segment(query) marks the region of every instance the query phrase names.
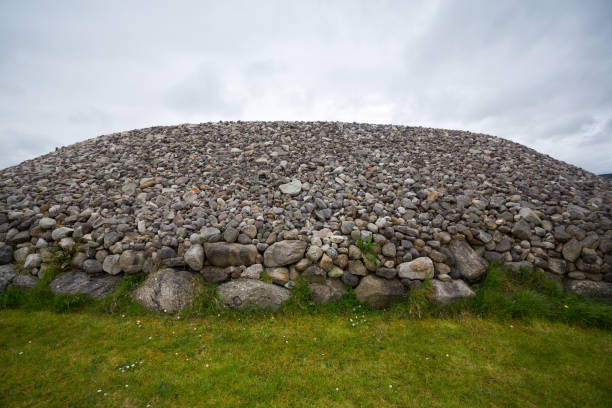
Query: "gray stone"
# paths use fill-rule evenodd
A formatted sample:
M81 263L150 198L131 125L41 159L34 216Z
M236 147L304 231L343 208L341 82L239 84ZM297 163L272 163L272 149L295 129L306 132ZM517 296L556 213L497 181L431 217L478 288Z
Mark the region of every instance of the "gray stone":
M325 284L311 283L309 286L311 293L312 299L314 303L324 305L336 301L340 299L344 296L346 292L343 287L342 283L336 280L330 280L328 279Z
M264 265L267 267L272 267L283 266L298 262L304 255L307 246L307 242L296 240L286 240L284 241L276 242L266 249L264 253Z
M387 257L395 257L396 255L396 248L394 244L390 242L389 242L382 246L382 254Z
M89 274L94 274L101 273L103 270L103 266L98 260L94 259L86 259L83 263L83 271Z
M523 219L522 219L515 223L515 224L511 231L513 236L523 240L529 240L531 236L531 228L529 224Z
M248 266L256 263L257 256L258 254L256 246L251 244L247 245L232 243L219 242L217 243L206 243L204 247L206 258L212 265L223 267L235 265L243 265Z
M354 288L355 287L359 284L359 276L354 275L347 271L345 271L342 277L342 279L343 283L349 286Z
M309 281L313 283L324 283L326 279L326 271L317 265L311 265L302 273L302 277Z
M519 216L523 219L529 223L534 224L539 226L542 222L539 216L531 209L527 207L522 207L519 211Z
M32 253L27 256L23 266L24 269L28 270L39 267L42 262L42 256L36 253Z
M13 259L13 250L12 246L6 245L0 245L0 265L3 265L11 263Z
M22 243L28 242L30 239L30 232L28 231L21 231L16 234L10 238L7 238L7 243L11 245L16 245Z
M279 186L280 191L284 194L287 194L293 196L299 195L301 191L302 187L302 183L298 180L293 180L289 183L283 184Z
M145 258L143 253L132 250L127 250L121 254L119 262L123 271L127 274L135 274L141 272L144 264Z
M311 245L306 252L306 258L310 259L312 262L316 262L320 259L323 254L323 250L319 246L315 246Z
M216 283L227 281L230 277L231 267L206 266L204 266L200 272L205 281L209 282Z
M53 218L45 217L44 217L40 219L39 223L39 227L42 229L50 229L56 226L56 222Z
M341 224L341 232L346 235L350 235L351 231L352 231L354 226L354 222L350 221L343 221Z
M562 251L563 256L567 261L574 262L577 260L581 253L582 249L582 243L574 238L564 244Z
M30 275L20 274L16 274L8 287L13 287L18 289L25 290L33 288L38 283L38 279Z
M260 279L262 273L264 269L262 264L255 264L246 268L241 275L242 278L253 279Z
M578 295L592 298L605 301L612 304L612 282L584 280L575 280L569 279L566 284L566 288L570 291Z
M453 240L449 243L448 247L455 261L455 265L461 276L469 281L475 281L482 277L486 271L488 266L485 260L475 251L471 247L467 242L460 240Z
M409 262L401 263L398 267L398 276L403 279L420 280L430 279L434 277L434 267L433 263L431 259L427 257L420 257Z
M192 304L202 291L202 279L199 275L185 271L170 269L162 269L149 275L143 284L134 291L132 295L134 299L150 310L171 313L175 313Z
M549 258L548 261L548 267L550 271L556 274L561 275L565 274L567 267L566 263L563 259L555 258Z
M53 293L57 295L69 295L84 294L94 299L101 299L111 294L119 281L119 277L108 275L92 275L82 272L70 272L59 275L50 284L50 288Z
M112 275L116 275L120 273L122 269L120 262L120 255L116 254L114 255L110 255L106 256L103 262L102 268L104 272Z
M239 235L239 231L236 229L231 227L227 227L223 234L223 238L226 242L231 243L232 243L236 241Z
M203 242L210 242L213 237L216 237L220 235L220 230L216 228L212 227L207 227L200 232L200 236L202 237Z
M433 287L432 298L435 302L442 305L446 305L454 301L468 297L474 297L475 293L471 289L463 280L458 280L442 281L434 278L431 282Z
M289 290L276 285L266 283L258 280L248 279L240 279L221 284L216 290L217 295L223 304L228 307L240 310L251 309L265 309L278 310L282 303L290 300L291 294Z
M8 264L6 265L0 266L0 293L3 293L8 287L16 275L16 273L13 265Z
M54 229L52 233L52 238L54 241L58 241L62 239L63 238L70 236L73 232L74 231L72 228L64 227L59 227L61 228Z
M383 308L387 306L393 301L398 299L408 294L406 289L398 280L387 280L373 275L369 275L362 278L355 290L356 297L360 302L364 302L375 308Z
M196 271L200 271L203 267L205 258L204 257L204 249L202 245L198 244L193 244L184 254L184 260L187 265L192 269Z

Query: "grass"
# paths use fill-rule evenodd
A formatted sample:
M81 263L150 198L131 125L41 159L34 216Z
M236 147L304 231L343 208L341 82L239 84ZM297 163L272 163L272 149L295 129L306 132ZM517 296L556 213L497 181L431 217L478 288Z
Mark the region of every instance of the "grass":
M473 286L478 296L441 309L430 302L431 285L427 282L408 298L380 312L358 302L351 288L341 301L324 306L313 304L306 281L298 279L291 300L277 312L255 311L240 313L222 308L214 295L215 285L208 285L196 303L176 316L150 313L131 300L128 293L139 284L138 277L123 281L114 294L98 303L79 296L55 297L47 289L52 273L32 291L9 290L0 296L0 406L212 406L295 407L464 406L608 406L612 398L612 379L607 373L612 360L612 306L566 294L557 282L551 281L539 270L511 274L497 266L491 266L484 281Z
M528 407L607 406L612 399L612 378L607 374L612 363L612 332L541 321L527 323L519 321L505 322L474 317L417 320L383 315L369 317L357 310L349 316L320 313L302 315L299 320L287 315L234 318L213 316L186 320L157 315L144 315L140 317L92 315L84 312L60 314L47 311L3 310L0 316L0 406L54 407L59 406L87 407L202 406L229 407L237 406L260 407L373 407L390 406L459 407L523 406Z

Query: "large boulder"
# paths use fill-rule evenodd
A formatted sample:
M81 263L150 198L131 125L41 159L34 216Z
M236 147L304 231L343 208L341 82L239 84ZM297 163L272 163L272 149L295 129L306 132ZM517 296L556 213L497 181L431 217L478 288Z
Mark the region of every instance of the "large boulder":
M448 248L453 256L456 266L462 277L469 281L476 281L487 271L487 262L475 251L471 247L466 241L454 239L449 243Z
M434 268L433 261L428 257L419 257L412 261L403 263L399 265L398 269L398 273L399 277L404 279L419 280L424 280L428 277L430 279L434 277Z
M202 290L202 279L200 275L186 271L170 269L162 269L149 275L143 284L136 289L132 294L133 298L149 310L170 313L175 313L192 304Z
M240 279L221 284L216 290L217 295L225 306L240 310L249 309L265 309L278 310L282 303L290 299L291 295L289 290L276 285L263 282L258 280L248 279Z
M106 275L92 275L82 272L67 272L56 277L49 285L52 292L57 295L69 295L84 294L94 299L101 299L111 294L114 290L120 278L116 276Z
M311 283L309 286L311 293L312 299L314 303L324 305L330 302L337 301L345 295L346 291L340 281L328 279L325 284Z
M373 275L368 275L361 279L361 280L355 291L356 296L359 301L367 303L372 307L377 308L384 308L392 301L406 295L407 291L400 281L383 279Z
M566 284L566 289L578 295L605 301L612 304L612 283L602 281L580 280L576 280L570 279Z
M215 266L224 267L235 265L244 265L248 266L256 263L258 253L255 245L246 245L234 243L216 242L218 243L206 243L204 247L205 251L206 257L211 264Z
M442 281L435 279L431 281L433 287L432 300L441 305L446 305L454 301L468 297L474 297L475 293L471 289L463 280L458 280Z
M264 265L267 267L274 267L283 266L298 262L304 255L307 246L307 242L296 240L285 240L283 241L277 242L268 247L264 253Z

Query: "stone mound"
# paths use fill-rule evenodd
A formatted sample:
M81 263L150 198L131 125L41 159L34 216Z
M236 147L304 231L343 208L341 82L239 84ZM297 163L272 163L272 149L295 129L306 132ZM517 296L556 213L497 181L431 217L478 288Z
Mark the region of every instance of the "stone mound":
M19 263L32 275L41 274L50 258L49 247L78 248L72 266L91 276L145 274L164 267L197 271L208 281L219 282L251 276L291 288L292 280L301 275L319 286L333 279L355 288L383 306L387 298L404 294L397 284L413 289L425 278L447 283L439 288L463 287L454 281L474 282L482 278L488 262L536 264L572 288L570 280L612 281L612 194L607 180L518 144L500 138L467 132L402 126L317 122L223 122L142 129L102 136L69 146L0 171L0 264ZM360 237L365 243L371 237L374 244L366 251L357 247Z

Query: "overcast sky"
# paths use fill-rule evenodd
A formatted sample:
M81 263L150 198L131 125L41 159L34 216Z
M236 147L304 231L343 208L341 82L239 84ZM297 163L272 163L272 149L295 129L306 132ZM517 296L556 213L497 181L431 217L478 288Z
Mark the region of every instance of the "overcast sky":
M400 124L470 130L505 137L596 173L612 172L612 1L561 1L360 1L153 1L60 1L0 0L0 169L69 144L106 133L159 125L225 120L320 120Z

